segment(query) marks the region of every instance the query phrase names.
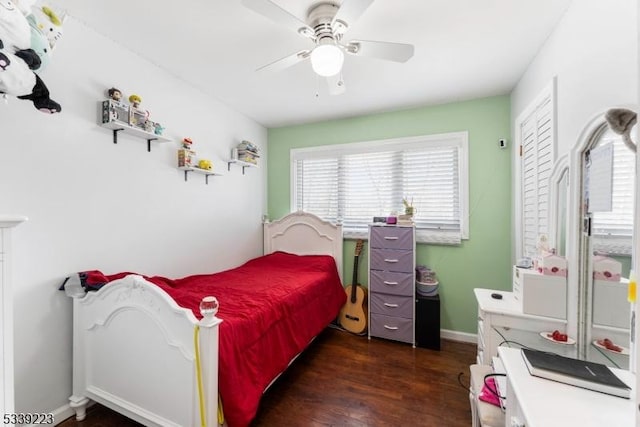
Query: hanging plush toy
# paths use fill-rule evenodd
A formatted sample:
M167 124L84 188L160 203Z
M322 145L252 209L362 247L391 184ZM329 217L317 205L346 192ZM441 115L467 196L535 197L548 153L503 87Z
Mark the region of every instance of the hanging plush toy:
M43 112L50 113L56 113L61 111L61 106L50 98L48 89L40 77L35 74L33 70L40 68L42 63L40 56L32 48L32 37L38 37L33 35L32 30L26 18L15 3L9 0L0 0L0 92L15 96L21 99L31 100L36 108ZM49 42L40 40L39 45L49 46ZM46 56L48 52L40 52Z
M56 13L50 8L46 6L33 8L32 14L25 15L32 18L49 43L50 49L54 48L56 44L61 38L63 34L62 19L58 17Z

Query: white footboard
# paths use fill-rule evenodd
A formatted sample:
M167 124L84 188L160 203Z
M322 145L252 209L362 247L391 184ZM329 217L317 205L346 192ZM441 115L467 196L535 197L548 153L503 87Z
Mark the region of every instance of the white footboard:
M96 292L91 292L81 298L74 298L73 392L70 398L71 405L76 411L76 418L81 421L85 416L85 407L90 398L147 426L199 426L201 421L194 340L194 331L199 325L200 356L201 360L204 409L208 426L217 426L218 327L221 320L214 317L198 321L190 310L179 307L163 290L139 276L132 275L113 282Z

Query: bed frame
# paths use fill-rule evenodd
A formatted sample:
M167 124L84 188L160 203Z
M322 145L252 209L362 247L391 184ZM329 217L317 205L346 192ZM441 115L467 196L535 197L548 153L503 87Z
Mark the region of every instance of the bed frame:
M200 354L206 426L218 426L218 325L223 321L214 316L198 321L191 311L178 306L173 299L158 287L136 275L130 275L83 297L73 297L73 394L70 398L70 406L75 410L77 421L86 418L86 405L93 400L147 426L201 426L194 340L195 329L199 328ZM322 220L311 214L296 212L276 221L264 224L264 254L281 251L303 255L324 254L334 256L339 272L342 276L342 227Z

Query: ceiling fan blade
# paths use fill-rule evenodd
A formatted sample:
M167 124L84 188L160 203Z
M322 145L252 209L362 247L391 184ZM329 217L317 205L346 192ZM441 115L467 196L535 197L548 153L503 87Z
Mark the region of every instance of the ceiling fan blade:
M414 46L410 44L387 42L373 41L353 40L345 46L345 52L358 56L363 56L376 58L398 62L406 62L414 55Z
M310 38L315 39L314 31L308 25L286 10L269 0L242 0L242 4L246 7L276 23L283 25L295 31L301 35Z
M333 76L326 77L329 93L331 95L338 95L343 94L346 90L346 88L342 77L342 73L339 73Z
M270 71L274 72L283 70L292 66L310 57L310 50L303 50L280 59L259 68L255 71Z
M332 21L332 27L342 34L347 31L350 25L358 19L373 2L373 0L344 0L338 11Z

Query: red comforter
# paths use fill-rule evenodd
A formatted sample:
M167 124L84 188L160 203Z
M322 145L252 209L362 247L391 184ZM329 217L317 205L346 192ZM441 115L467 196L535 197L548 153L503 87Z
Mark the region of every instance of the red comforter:
M304 349L313 337L323 330L338 314L346 299L333 258L328 256L300 256L281 252L277 252L250 261L240 267L214 274L191 276L174 280L161 277L145 277L163 289L181 306L190 309L200 319L199 302L204 296L213 295L218 299L220 306L217 316L225 321L220 326L219 365L219 388L226 420L231 427L247 426L256 414L262 393L272 380L287 367L292 358ZM104 276L107 282L128 274L122 273L112 276Z

